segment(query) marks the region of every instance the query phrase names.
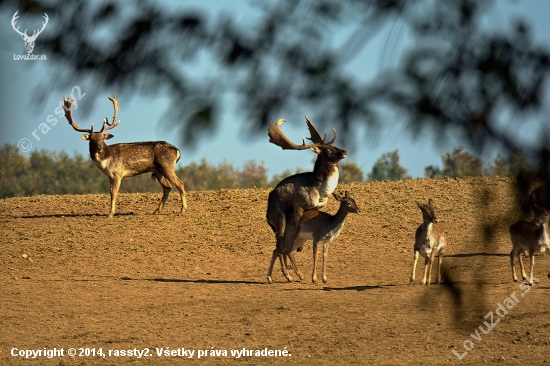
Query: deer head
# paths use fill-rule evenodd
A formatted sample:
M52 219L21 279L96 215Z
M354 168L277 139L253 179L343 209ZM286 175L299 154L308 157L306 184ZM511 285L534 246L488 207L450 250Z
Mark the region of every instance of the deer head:
M360 210L356 203L356 202L350 195L348 191L345 191L345 195L341 196L335 193L332 193L333 197L341 203L340 209L344 211L344 212L355 213L360 213Z
M101 155L106 146L104 141L115 136L105 132L117 126L121 122L116 120L118 112L118 108L119 104L115 94L113 92L113 97L107 97L112 101L114 108L114 114L112 122L109 125L107 117L104 118L103 125L100 131L96 132L93 131L94 124L92 124L90 129L84 129L75 123L72 117L72 106L75 100L72 100L64 96L62 104L65 112L65 115L70 125L78 132L85 132L85 134L81 136L82 139L90 141L90 154L93 158L96 154Z
M419 202L416 202L417 206L421 209L423 216L423 221L426 223L438 223L438 221L435 209L433 205L433 203L432 199L429 199L428 204L423 204Z
M36 39L44 29L47 24L49 19L46 13L44 17L42 17L46 20L42 24L42 29L38 30L34 30L33 34L30 36L27 35L26 28L24 32L19 31L19 27L16 28L15 24L17 18L19 18L17 10L12 18L11 24L14 30L19 34L20 34L25 43L25 47L28 54L32 53L34 48Z

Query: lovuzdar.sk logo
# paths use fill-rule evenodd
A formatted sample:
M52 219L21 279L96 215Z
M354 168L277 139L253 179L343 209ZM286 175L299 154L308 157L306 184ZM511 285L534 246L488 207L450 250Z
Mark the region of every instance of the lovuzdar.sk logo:
M24 41L27 54L25 55L18 55L14 54L14 60L29 60L34 61L47 60L46 55L36 55L32 54L35 44L36 39L42 32L45 28L47 24L49 19L47 14L45 13L44 17L45 21L41 23L43 24L41 30L35 29L32 35L30 37L27 33L27 29L23 32L19 31L19 26L16 27L16 21L19 17L17 10L12 17L11 24L14 30L21 36Z

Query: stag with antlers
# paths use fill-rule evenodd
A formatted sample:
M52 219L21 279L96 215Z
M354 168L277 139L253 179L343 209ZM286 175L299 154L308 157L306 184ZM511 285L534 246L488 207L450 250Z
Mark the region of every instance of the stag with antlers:
M322 139L313 123L305 116L307 125L310 132L312 144L307 144L302 139L302 144L298 145L289 140L280 127L286 120L280 119L274 125L270 125L268 131L269 141L283 149L302 150L309 149L318 155L315 163L313 172L299 173L288 177L281 181L269 194L266 218L268 223L276 235L276 248L273 252L271 263L278 257L284 274L288 281L292 280L286 269L286 255L295 263L291 248L285 248L285 234L286 229L294 231L286 235L295 238L299 220L305 210L319 209L327 205L329 195L335 190L338 183L339 175L338 163L348 155L346 151L333 146L336 136L336 130L333 128L334 136L331 141L326 142L326 132ZM269 283L273 283L270 271L267 277Z
M42 23L42 28L39 30L36 29L31 36L26 35L27 29L23 32L19 31L19 25L16 29L16 21L19 17L18 15L18 11L16 11L13 16L11 22L12 28L19 34L20 34L25 43L25 47L28 54L32 53L34 48L36 39L42 32L45 28L47 24L49 19L47 14L44 15L45 22Z
M113 97L109 97L114 107L114 116L112 122L108 124L108 118L104 119L102 129L98 132L93 132L93 123L90 129L84 129L75 123L72 117L72 106L75 101L64 97L62 104L64 108L66 117L69 123L76 131L86 133L80 137L89 141L89 148L90 156L95 164L110 180L111 207L108 219L114 215L117 196L122 178L129 177L149 172L152 172L152 179L157 179L163 188L163 196L155 214L161 212L168 197L172 183L179 190L182 204L180 213L183 214L187 206L183 182L175 174L175 166L181 155L180 151L175 146L163 141L149 142L121 143L108 146L104 141L115 136L105 132L119 125L120 121L116 121L119 104L114 93Z

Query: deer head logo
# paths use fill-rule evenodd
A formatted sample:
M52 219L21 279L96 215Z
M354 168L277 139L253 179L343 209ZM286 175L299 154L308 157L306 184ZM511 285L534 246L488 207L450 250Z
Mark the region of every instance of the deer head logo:
M46 13L44 17L42 17L46 20L42 24L42 29L38 30L34 30L33 34L30 36L27 35L26 28L24 32L19 31L19 27L16 28L16 19L19 18L17 10L12 18L11 24L13 28L16 32L20 34L25 43L25 47L28 54L32 53L34 48L35 42L38 36L44 29L48 22L48 17Z

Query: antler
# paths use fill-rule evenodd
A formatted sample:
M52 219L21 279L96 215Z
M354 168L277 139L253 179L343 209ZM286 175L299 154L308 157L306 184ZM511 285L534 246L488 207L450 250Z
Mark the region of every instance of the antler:
M34 31L32 36L28 38L36 39L40 33L44 30L47 24L49 19L47 14L45 12L45 16L43 17L45 20L46 21L42 23L43 25L41 30L40 31L36 30Z
M270 124L268 128L268 135L270 138L269 142L281 147L283 149L287 149L300 150L307 149L311 147L316 144L307 145L304 139L301 140L303 141L302 145L297 145L288 139L282 131L280 127L287 120L280 119L274 124Z
M44 20L46 21L42 23L43 25L41 30L34 30L33 35L29 37L26 32L27 31L25 28L25 32L23 32L19 31L19 27L15 28L16 19L20 18L18 17L18 11L16 11L12 18L11 24L14 30L26 39L33 40L37 38L40 33L44 30L48 22L49 18L45 12Z
M117 126L120 122L120 120L117 122L116 120L118 112L119 103L117 99L116 100L116 95L117 94L113 93L113 97L108 97L108 99L112 101L114 108L114 113L113 120L110 125L106 116L104 119L103 126L100 132L103 132L111 129Z
M67 119L70 124L76 131L81 132L90 133L90 135L93 131L93 124L91 125L91 129L84 129L75 123L72 117L72 106L75 101L74 99L67 98L65 95L61 104L62 105L65 112L65 115Z
M19 18L18 13L18 11L16 11L12 18L11 23L12 26L14 30L22 36L28 37L25 29L25 33L23 33L19 31L19 27L16 28L15 26L16 20L17 19Z
M332 140L330 142L326 143L325 141L327 136L327 132L325 130L324 136L322 139L315 126L307 116L305 116L306 120L306 123L310 132L311 138L308 139L312 141L313 142L319 144L331 145L334 143L336 136L336 130L333 128L334 135Z

